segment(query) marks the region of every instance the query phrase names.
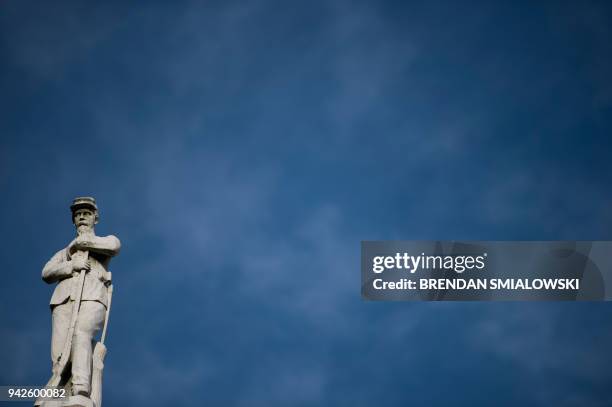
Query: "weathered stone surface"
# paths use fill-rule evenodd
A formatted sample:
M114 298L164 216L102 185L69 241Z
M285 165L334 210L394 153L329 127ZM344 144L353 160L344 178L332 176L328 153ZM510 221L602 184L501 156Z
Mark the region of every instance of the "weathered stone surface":
M111 274L108 270L110 259L118 254L120 249L120 240L114 236L96 236L94 229L99 219L98 208L94 198L88 197L79 197L74 200L70 208L77 235L66 247L58 251L45 265L42 272L42 279L49 284L58 283L50 302L52 313L52 352L53 374L47 386L70 388L72 397L61 402L60 406L90 406L101 407L101 396L103 360L106 354L104 343L110 307L112 291ZM93 351L94 337L103 328L101 339L96 345L97 352ZM48 401L43 403L36 401L35 406L51 406Z

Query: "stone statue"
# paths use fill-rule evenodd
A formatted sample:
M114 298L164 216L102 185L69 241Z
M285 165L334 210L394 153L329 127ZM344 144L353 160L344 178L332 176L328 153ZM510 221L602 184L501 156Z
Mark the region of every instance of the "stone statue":
M67 247L59 251L47 262L42 271L42 279L48 283L58 283L50 301L52 316L52 330L51 353L53 375L46 386L64 388L69 396L61 402L36 400L35 407L48 405L101 407L102 374L103 362L106 352L104 344L112 294L111 274L108 270L110 259L118 254L120 247L120 239L111 235L104 237L94 235L94 226L99 222L98 210L94 197L77 197L71 205L72 221L76 228L77 236ZM102 329L101 339L94 345L94 337Z

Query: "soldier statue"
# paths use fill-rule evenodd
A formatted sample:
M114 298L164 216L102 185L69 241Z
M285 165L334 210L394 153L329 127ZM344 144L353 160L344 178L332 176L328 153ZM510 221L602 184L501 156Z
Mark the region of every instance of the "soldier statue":
M94 197L77 197L71 205L72 221L76 228L77 236L67 247L59 251L47 262L42 271L42 279L48 283L58 283L50 301L52 316L52 330L51 353L53 374L47 386L65 388L72 403L60 405L77 405L101 407L101 375L106 348L103 344L107 326L112 292L111 274L108 270L110 259L118 254L120 247L120 239L111 235L103 237L94 235L94 227L99 219L97 206ZM103 328L100 341L93 345L95 336ZM35 405L44 407L45 401L37 400Z

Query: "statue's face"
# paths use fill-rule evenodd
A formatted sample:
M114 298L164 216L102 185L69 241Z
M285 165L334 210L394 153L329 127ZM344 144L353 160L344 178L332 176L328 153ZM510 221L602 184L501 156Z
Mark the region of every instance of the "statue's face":
M77 228L82 227L93 228L95 223L95 215L93 211L84 207L83 209L78 209L74 212L73 219L74 224Z

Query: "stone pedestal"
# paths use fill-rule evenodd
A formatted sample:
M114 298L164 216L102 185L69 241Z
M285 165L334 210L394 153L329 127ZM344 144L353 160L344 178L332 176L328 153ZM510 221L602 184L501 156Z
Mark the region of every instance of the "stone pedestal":
M62 404L62 407L95 407L95 406L91 399L88 398L81 395L75 395L77 396L72 396L65 399Z
M44 401L39 407L96 407L92 400L84 396L80 395L72 396L66 398L62 400L56 400Z

